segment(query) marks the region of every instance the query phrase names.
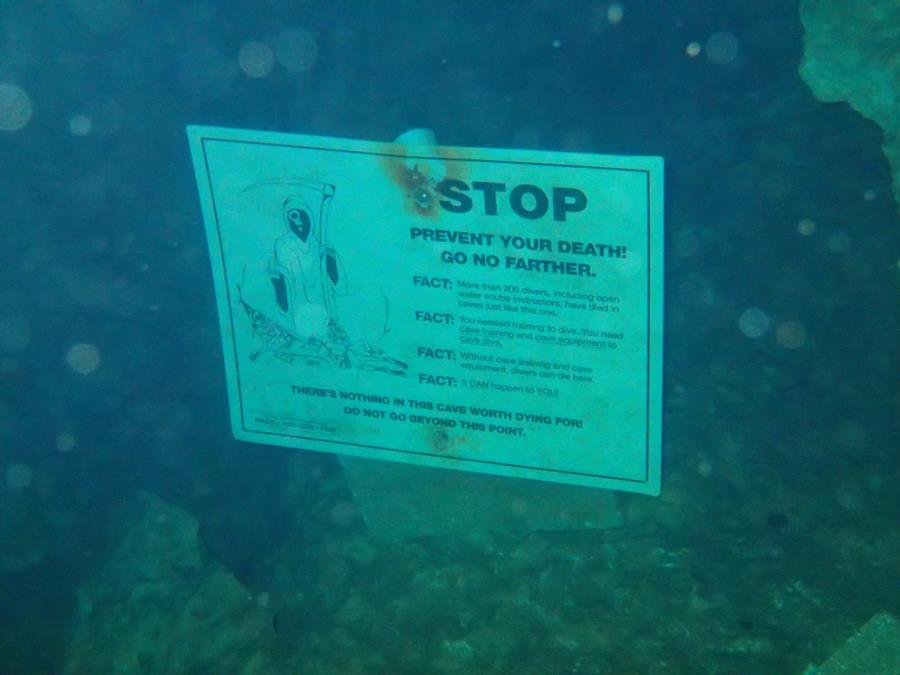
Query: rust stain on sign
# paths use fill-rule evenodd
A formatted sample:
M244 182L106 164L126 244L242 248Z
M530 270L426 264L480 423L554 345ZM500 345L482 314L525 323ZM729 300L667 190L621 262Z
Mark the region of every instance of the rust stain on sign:
M442 426L432 425L423 430L427 447L434 452L445 456L452 457L464 450L471 440L467 435L461 435L453 434L452 431Z
M442 428L437 427L431 430L428 440L431 448L438 452L444 452L448 451L450 443L450 438L448 433Z
M436 220L440 214L440 208L438 204L439 195L436 184L445 179L462 179L462 162L452 160L457 159L453 153L444 148L434 148L435 157L410 156L407 146L397 145L393 147L395 153L383 158L382 163L386 176L403 191L404 199L404 208L409 212L427 218ZM442 165L446 170L445 175L434 176L436 165Z

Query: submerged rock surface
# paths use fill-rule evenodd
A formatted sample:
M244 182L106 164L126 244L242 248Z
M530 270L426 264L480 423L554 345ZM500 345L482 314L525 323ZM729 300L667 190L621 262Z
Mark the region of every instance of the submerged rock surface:
M803 59L799 72L817 97L824 102L846 101L856 110L879 125L884 133L883 149L892 167L894 199L900 204L900 87L900 4L894 0L868 0L859 3L842 0L800 0L800 15L805 30Z
M64 672L68 675L95 673L139 674L143 675L212 672L245 674L278 673L267 652L274 638L271 616L232 575L218 563L206 561L198 536L198 522L187 512L147 492L140 492L122 511L118 524L118 541L96 577L79 589L77 618Z

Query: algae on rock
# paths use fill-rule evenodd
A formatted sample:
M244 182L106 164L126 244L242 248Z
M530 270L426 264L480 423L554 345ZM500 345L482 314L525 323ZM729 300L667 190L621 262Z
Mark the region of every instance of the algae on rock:
M896 0L800 0L800 15L805 31L803 60L800 66L800 73L818 99L824 102L846 101L856 110L879 125L884 133L883 148L892 169L894 198L900 205L900 1Z
M206 561L198 536L198 522L185 511L147 492L141 492L125 507L119 522L118 541L97 576L79 589L77 617L64 671L68 675L84 675L90 673L115 673L119 675L172 675L204 672L243 675L268 675L281 672L272 662L270 655L275 638L270 611L259 605L233 575L218 563Z

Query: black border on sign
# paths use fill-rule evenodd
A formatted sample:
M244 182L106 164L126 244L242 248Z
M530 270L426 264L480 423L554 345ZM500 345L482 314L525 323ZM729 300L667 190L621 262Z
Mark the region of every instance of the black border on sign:
M526 469L533 471L612 480L640 484L649 483L650 427L650 396L651 306L652 296L651 273L651 198L649 170L615 167L509 160L467 159L460 157L446 157L344 149L326 148L315 146L209 137L199 137L214 216L229 313L229 321L232 331L232 348L238 387L238 400L241 413L241 427L244 432L270 436L312 441L431 457L447 460L447 456L435 453L400 449L346 441L248 429L245 421L239 363L237 354L231 290L222 242L222 237L206 147L207 142L211 141L241 145L252 145L393 158L414 159L537 166L579 169L594 169L644 174L646 189L647 247L646 251L647 271L647 325L645 401L645 462L643 479L636 479L592 473L543 468L534 466L459 457L452 458L463 462Z

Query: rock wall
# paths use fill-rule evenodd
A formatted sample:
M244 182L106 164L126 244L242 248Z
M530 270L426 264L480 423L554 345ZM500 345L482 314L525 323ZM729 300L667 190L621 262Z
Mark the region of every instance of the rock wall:
M86 675L94 673L116 673L122 675L169 675L203 673L232 673L236 675L272 675L282 672L270 659L275 637L271 614L219 563L207 561L198 538L198 523L187 512L143 491L125 506L118 522L117 543L96 577L79 589L77 617L64 671L65 675Z
M846 101L856 110L879 125L884 133L883 148L892 168L894 198L900 205L900 2L896 0L800 0L800 16L805 30L803 59L799 71L818 99L824 102Z

